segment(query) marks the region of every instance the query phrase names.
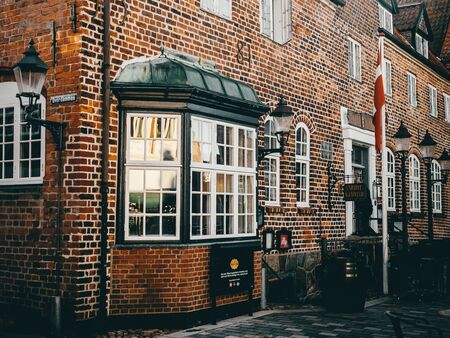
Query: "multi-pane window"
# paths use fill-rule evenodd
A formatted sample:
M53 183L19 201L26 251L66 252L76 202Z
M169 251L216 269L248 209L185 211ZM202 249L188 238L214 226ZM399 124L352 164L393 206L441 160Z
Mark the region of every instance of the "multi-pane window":
M125 214L125 240L146 240L150 239L171 240L179 238L180 180L180 120L179 116L171 115L143 114L128 114L127 119L127 145L125 165L125 202L127 206Z
M438 117L437 98L437 92L436 88L430 85L429 86L429 99L430 105L429 103L430 114L435 117Z
M428 40L427 40L418 34L415 34L415 38L416 50L419 54L423 55L426 58L428 58Z
M445 113L445 117L447 122L450 122L450 95L446 94L444 94L444 101Z
M191 238L196 239L254 235L256 231L256 189L255 185L256 175L255 148L256 150L255 129L207 119L194 117L191 124Z
M288 42L292 36L292 4L291 0L261 0L261 33L278 43L282 44Z
M393 33L392 14L392 13L385 8L380 4L379 5L379 19L380 27L384 29L392 34Z
M391 63L389 60L385 59L384 62L383 72L384 86L385 94L389 96L393 95L392 94L392 68Z
M395 211L395 158L393 153L391 150L387 149L387 183L388 206L388 210Z
M361 45L357 42L350 38L348 40L348 48L349 76L352 78L357 80L361 80Z
M295 170L296 182L296 194L297 206L301 207L305 207L309 206L309 188L310 154L310 138L309 131L307 127L304 123L301 123L297 126L295 135L296 139L295 144L296 144L295 151L295 164L296 172Z
M432 197L433 213L441 213L442 211L442 183L438 181L436 181L432 186ZM432 180L441 180L441 167L437 161L433 160L431 164L431 176Z
M279 173L280 161L280 154L271 154L265 157L264 164L264 181L265 187L266 205L279 205L280 181ZM272 118L269 117L265 122L264 137L264 143L265 149L271 149L278 148L279 146L277 139L274 133L274 124Z
M416 87L416 78L413 74L409 73L407 74L408 88L408 103L413 106L417 106Z
M15 96L17 89L17 85L12 82L0 83L0 93L2 94L0 98L0 185L19 184L41 184L44 174L45 135L43 127L38 126L28 126L25 120L25 113L20 108L19 101ZM38 113L44 119L45 103L41 98L37 107Z
M414 154L409 157L409 168L410 202L410 208L411 212L420 212L421 205L420 202L420 163L418 159Z
M207 11L222 17L229 19L231 19L232 5L232 0L201 0L201 8Z

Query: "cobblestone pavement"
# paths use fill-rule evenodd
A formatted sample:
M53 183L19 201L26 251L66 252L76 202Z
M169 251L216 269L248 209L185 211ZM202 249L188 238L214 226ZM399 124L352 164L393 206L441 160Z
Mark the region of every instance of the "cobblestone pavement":
M450 319L438 315L439 311L450 308L450 302L398 303L391 301L367 308L363 313L349 314L332 313L317 309L301 310L273 311L261 316L233 319L223 322L219 322L218 326L209 325L172 333L163 337L180 337L201 338L205 337L220 338L229 338L242 337L246 338L269 337L279 338L284 337L361 337L368 338L395 337L392 325L384 313L388 310L399 311L428 319L431 325L440 327L444 333L444 337L450 337ZM410 326L404 326L404 336L417 338L428 337L425 332Z

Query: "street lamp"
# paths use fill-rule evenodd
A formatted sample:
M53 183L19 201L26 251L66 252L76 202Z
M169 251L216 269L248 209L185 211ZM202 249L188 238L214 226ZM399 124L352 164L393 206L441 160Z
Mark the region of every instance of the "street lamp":
M37 102L40 97L41 91L48 71L48 67L40 57L35 48L33 39L31 39L22 59L13 66L13 70L18 88L18 96L21 108L24 112L24 119L28 126L33 125L44 127L50 131L54 140L58 154L57 171L58 182L57 203L57 219L55 229L55 282L56 286L54 302L54 328L56 337L61 337L61 235L62 213L62 203L61 199L62 191L62 162L61 153L64 146L64 138L63 138L65 123L40 119L39 107Z
M406 193L406 160L409 152L411 137L411 135L401 120L400 126L395 135L393 136L395 143L397 151L396 152L401 161L401 165L400 172L401 170L402 194L402 223L403 245L404 250L408 251L409 242L408 235L408 223Z
M433 230L433 226L432 203L432 186L431 167L432 161L434 157L435 149L437 143L435 142L427 130L423 139L419 144L420 151L422 155L426 167L427 187L427 196L428 202L427 200L428 212L428 238L430 241L434 239Z
M261 149L258 150L258 163L260 163L263 158L270 154L274 153L278 153L283 154L284 151L287 144L290 133L290 128L294 114L293 113L292 107L289 106L282 95L281 95L277 106L274 110L270 115L273 119L274 127L275 131L274 133L280 146L279 148Z
M35 125L42 126L49 130L53 137L57 150L62 150L64 145L63 137L64 123L40 119L37 102L39 98L46 76L49 67L39 58L39 54L34 47L34 40L31 39L27 50L23 53L25 57L13 66L13 70L18 88L18 92L17 96L19 99L21 107L25 113L25 121L30 125Z

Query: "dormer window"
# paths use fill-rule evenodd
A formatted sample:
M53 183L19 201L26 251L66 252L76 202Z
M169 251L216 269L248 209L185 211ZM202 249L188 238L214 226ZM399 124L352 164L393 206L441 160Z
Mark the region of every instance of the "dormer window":
M392 34L393 33L392 14L391 12L379 4L379 22L380 28L384 29Z
M415 37L416 51L428 59L428 40L425 39L425 38L418 34L416 34Z

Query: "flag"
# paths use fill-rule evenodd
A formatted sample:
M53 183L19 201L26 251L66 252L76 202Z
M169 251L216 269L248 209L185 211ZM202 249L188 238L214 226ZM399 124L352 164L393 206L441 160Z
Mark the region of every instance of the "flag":
M376 68L375 82L374 101L374 115L375 137L375 141L376 151L381 154L382 148L382 141L383 129L384 127L382 122L383 120L383 107L385 103L384 87L382 69L382 56L381 47L379 44L378 52Z

